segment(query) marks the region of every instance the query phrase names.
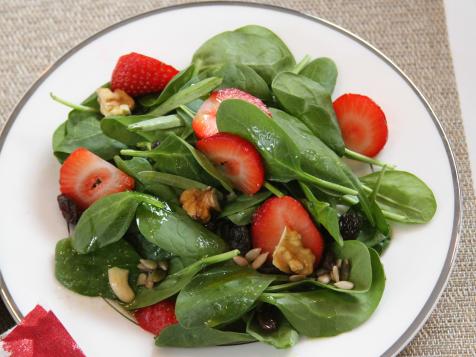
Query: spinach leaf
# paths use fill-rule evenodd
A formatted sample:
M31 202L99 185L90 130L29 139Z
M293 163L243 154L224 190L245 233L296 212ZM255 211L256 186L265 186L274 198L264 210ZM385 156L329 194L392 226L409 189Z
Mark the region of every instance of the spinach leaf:
M434 195L430 188L416 176L407 172L395 170L389 170L384 173L376 199L379 206L384 210L394 215L386 215L387 218L404 223L425 223L431 220L436 211L437 205ZM374 190L377 183L379 172L377 172L360 178L362 182Z
M191 65L185 69L181 71L171 79L171 80L163 90L157 98L152 96L148 97L143 97L139 99L140 104L145 107L152 107L157 106L161 104L179 91L186 86L187 86L194 76L195 72L195 65Z
M238 88L259 98L265 101L270 101L272 98L271 92L265 80L250 67L245 65L229 63L224 63L222 66L215 70L211 71L211 75L223 78L220 88Z
M193 278L197 274L206 267L210 265L226 261L239 254L239 250L234 250L228 252L213 256L203 258L189 265L173 274L169 274L162 282L153 288L149 289L145 288L140 288L133 302L126 306L126 308L131 310L155 304L174 295L183 289Z
M281 130L286 132L287 134L297 146L298 150L302 153L300 157L300 164L305 171L319 178L351 188L358 192L359 200L361 206L364 214L368 217L369 222L373 225L375 222L368 197L361 183L357 177L347 165L341 161L339 157L320 140L310 132L312 131L296 118L282 111L271 108L273 120Z
M169 186L176 188L180 190L186 190L190 188L206 189L208 186L200 182L184 177L150 170L146 170L148 171L143 171L138 174L138 177L142 180L146 182L153 182Z
M289 322L300 334L311 337L324 337L333 336L353 329L360 325L370 317L377 307L382 296L385 285L385 276L382 265L377 254L374 250L370 250L372 270L372 285L368 292L359 294L345 294L327 289L320 289L312 291L295 293L264 293L259 300L276 306L284 315Z
M249 208L254 207L258 205L265 200L271 196L271 192L267 191L263 191L258 193L254 195L239 195L236 199L229 203L225 204L219 217L220 218L229 216L243 211Z
M161 116L168 113L173 110L181 106L189 103L201 97L209 94L213 90L221 84L222 79L217 77L210 77L184 88L172 95L158 106L150 111L148 115Z
M121 149L126 147L119 142L108 137L102 133L100 126L100 122L97 118L97 114L89 112L72 111L69 116L69 119L56 130L53 139L53 150L56 157L61 161L65 159L73 151L80 147L84 147L106 160L112 159L114 155L118 154Z
M137 210L136 221L140 231L146 239L176 256L198 259L207 256L221 253L227 250L227 245L223 240L200 224L194 221L184 213L173 212L166 206L160 207L148 205L141 205Z
M136 192L121 192L106 196L93 203L81 216L72 237L72 247L79 253L83 254L91 252L120 240L124 235L128 229L134 217L137 208L140 203L146 202L157 207L165 207L165 204L150 196Z
M176 257L172 257L169 261L169 267L168 272L169 274L173 274L196 262L196 259L192 258L188 258L175 256Z
M173 256L171 253L166 251L154 244L148 241L140 232L135 222L133 222L123 238L130 243L137 253L143 258L152 260L156 261L165 260L172 258Z
M274 331L270 332L266 332L262 330L253 314L247 323L246 332L250 335L255 338L259 341L269 344L279 349L289 348L293 346L297 343L299 339L299 335L292 327L286 319L282 317L278 320L278 329Z
M176 114L170 114L172 115L160 116L150 119L145 120L129 125L127 129L134 132L148 132L158 130L162 130L171 129L179 127L184 126L183 120Z
M231 31L227 31L213 37L204 43L195 53L192 61L201 70L213 67L217 67L225 63L239 64L249 66L255 71L269 84L277 73L290 68L295 65L295 60L291 52L282 40L267 28L255 25L250 25Z
M226 218L236 225L241 226L247 225L251 223L252 222L252 218L254 213L258 207L259 206L253 206L248 208L247 208L240 212L235 213L228 216Z
M337 291L344 293L353 294L365 293L369 290L372 283L372 271L370 254L366 245L359 241L355 240L344 241L343 247L336 244L333 245L333 250L338 258L347 259L350 261L351 268L349 278L348 280L354 283L354 288L350 290L339 289L331 284L323 284L316 280L311 278L295 282L287 283L279 285L275 285L267 289L267 292L281 291L305 285L313 285L319 287Z
M152 166L148 160L144 158L134 157L132 159L126 160L123 159L119 156L115 156L114 161L117 167L124 172L135 179L140 181L139 173L143 171L149 171L153 170Z
M176 301L176 315L180 324L186 328L201 327L205 326L213 327L236 320L250 309L261 294L269 285L274 280L274 276L261 274L250 268L242 267L233 264L228 266L216 267L199 274L186 286L180 292Z
M306 184L300 183L302 189L307 199L304 203L307 208L309 212L316 222L322 225L339 245L342 246L344 242L340 232L339 223L339 217L336 209L326 202L320 201L316 198L310 189Z
M298 179L316 185L345 194L357 194L355 190L332 182L326 181L314 176L303 170L300 163L305 152L299 150L291 136L277 124L276 120L272 120L258 108L252 104L242 100L227 100L221 103L217 113L217 125L220 131L228 132L236 134L251 142L257 149L260 153L264 161L266 172L270 179L282 182L287 182L294 179Z
M115 299L115 296L110 287L108 277L108 269L112 267L118 267L129 270L129 281L131 286L134 287L139 272L137 266L140 257L130 245L124 241L117 242L88 254L79 254L73 248L71 238L60 240L56 245L55 260L55 274L56 278L62 285L71 290L82 295L91 296L101 296L106 298Z
M337 73L337 68L333 60L329 58L324 57L315 59L306 65L299 74L308 78L318 83L327 90L328 94L332 94L335 86L338 72Z
M157 346L178 347L202 347L223 345L247 343L256 341L256 339L249 334L230 331L224 331L208 327L185 328L179 324L175 324L168 327L161 331L160 335L156 337L155 342Z
M329 92L322 86L318 83L306 77L289 72L282 72L275 77L272 84L272 89L274 93L283 109L300 119L312 132L315 135L340 156L344 154L345 148L340 129L335 114Z

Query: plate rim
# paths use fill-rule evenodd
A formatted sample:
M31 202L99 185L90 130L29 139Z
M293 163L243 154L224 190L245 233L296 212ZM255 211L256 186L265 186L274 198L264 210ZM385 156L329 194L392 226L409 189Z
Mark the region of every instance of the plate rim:
M8 117L0 133L0 155L9 132L15 120L31 96L44 81L63 63L81 49L98 38L114 30L127 24L153 15L186 8L213 6L238 6L264 9L286 13L321 24L342 34L362 45L379 57L393 69L410 87L420 100L430 116L442 140L450 164L455 201L453 225L450 243L443 267L430 295L417 316L399 338L384 352L381 356L393 356L398 354L415 336L419 332L430 316L443 292L447 284L456 259L460 237L462 214L462 204L461 189L458 170L451 145L439 119L427 99L405 72L381 51L364 39L345 28L323 18L281 6L256 2L234 1L207 1L196 3L191 2L158 8L138 14L115 23L97 32L79 43L62 55L48 67L44 71L24 93ZM23 316L11 295L0 271L0 297L16 323L20 322Z

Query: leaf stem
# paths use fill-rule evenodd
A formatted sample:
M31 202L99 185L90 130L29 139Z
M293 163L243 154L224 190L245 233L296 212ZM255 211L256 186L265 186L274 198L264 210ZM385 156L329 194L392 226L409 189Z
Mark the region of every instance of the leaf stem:
M269 191L273 194L278 197L282 197L286 195L277 188L267 181L266 180L263 186Z
M295 74L299 74L304 67L311 61L311 57L309 55L305 55L301 61L297 64L294 67L291 71L291 72Z
M206 264L214 264L228 260L240 254L240 251L237 249L230 251L216 255L204 258L203 258L202 262Z
M351 150L347 148L345 148L344 156L350 159L351 159L362 162L381 167L385 166L389 169L394 169L395 167L394 165L390 165L373 158L366 156Z
M156 155L152 152L154 151L146 151L127 149L122 149L120 152L120 154L125 156L140 157L148 157L152 158Z
M322 188L332 190L341 193L345 195L352 195L357 196L358 192L357 191L344 186L320 179L305 172L301 172L297 174L302 180L315 185Z
M382 209L381 210L382 212L385 217L391 220L402 222L406 222L406 217L402 215L396 214L386 210ZM345 195L341 197L341 198L344 203L349 205L352 206L358 203L352 198L354 196Z
M154 118L145 120L132 124L128 125L127 129L133 131L147 131L162 130L180 127L184 125L183 121L176 115L170 115L166 116L161 116Z
M195 117L196 113L189 108L185 105L180 105L179 108L180 109L192 119Z
M50 97L55 101L66 106L79 111L90 112L96 113L100 112L97 109L90 107L82 105L72 103L61 98L57 96L50 92Z

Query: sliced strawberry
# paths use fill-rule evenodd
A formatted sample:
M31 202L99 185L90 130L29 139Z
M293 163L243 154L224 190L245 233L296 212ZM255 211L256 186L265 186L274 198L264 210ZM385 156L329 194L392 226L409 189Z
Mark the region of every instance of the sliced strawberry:
M348 148L362 154L372 157L377 155L384 146L387 141L388 133L386 118L384 113L378 105L369 97L357 94L344 94L334 101L333 105L345 144Z
M255 105L268 115L271 116L271 113L264 103L259 98L255 97L248 93L236 88L225 88L212 92L209 98L201 105L192 122L192 127L196 135L199 139L208 137L219 132L216 123L216 114L221 102L227 99L241 99Z
M131 96L135 96L145 94L159 92L164 89L168 82L179 72L175 68L160 61L154 58L133 52L120 57L112 73L111 86L111 90L121 89Z
M217 166L218 166L231 181L236 188L246 194L252 195L260 190L264 182L264 168L260 154L258 152L250 142L236 135L227 133L219 133L212 136L202 139L197 142L196 147L202 152Z
M171 325L178 323L175 313L175 302L172 300L165 300L156 304L143 308L138 309L134 313L134 315L141 328L152 333L157 336L165 328Z
M85 209L98 199L110 194L134 189L135 180L108 162L84 148L77 148L65 161L60 170L60 189L63 194L71 199L81 208Z
M263 252L269 252L269 258L270 260L275 248L278 244L285 227L298 233L301 235L303 246L311 250L316 258L315 265L320 261L324 247L324 242L323 238L306 210L300 202L290 196L285 196L281 197L272 197L265 201L254 213L251 230L253 247L261 247Z

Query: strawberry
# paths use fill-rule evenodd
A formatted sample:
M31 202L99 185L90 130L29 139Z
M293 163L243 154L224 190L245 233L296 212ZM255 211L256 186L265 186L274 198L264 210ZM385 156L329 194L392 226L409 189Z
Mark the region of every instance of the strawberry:
M74 201L80 208L85 209L98 199L110 194L134 189L135 180L108 162L84 148L78 148L65 160L60 170L60 189L63 194Z
M250 142L236 135L227 133L219 133L212 136L202 139L197 142L196 147L202 152L217 166L218 166L231 181L236 188L246 194L252 195L260 190L264 182L264 168L260 154L258 152Z
M133 52L120 57L112 73L111 86L111 90L121 89L131 96L134 96L162 91L168 83L178 72L175 68L160 61L154 58Z
M311 250L316 258L315 264L317 265L322 255L324 247L324 242L323 238L306 210L300 202L290 196L284 196L282 197L272 197L265 201L256 211L253 216L251 230L253 247L257 248L261 248L263 252L269 252L269 258L271 258L275 248L278 244L285 227L300 234L302 238L302 242L303 246Z
M157 336L165 328L171 325L178 323L175 313L175 301L171 300L165 300L150 306L136 310L134 313L134 315L140 327L147 331L152 333Z
M385 115L381 109L373 100L366 96L355 94L344 94L334 101L333 105L345 144L348 148L364 155L372 157L376 156L384 146L387 141L388 133L387 124Z
M241 99L255 105L268 115L271 116L271 113L264 103L259 98L255 97L248 93L235 88L227 88L223 89L220 89L211 93L210 97L201 105L192 122L192 127L196 135L199 139L208 137L219 132L216 124L216 114L221 102L227 99Z

